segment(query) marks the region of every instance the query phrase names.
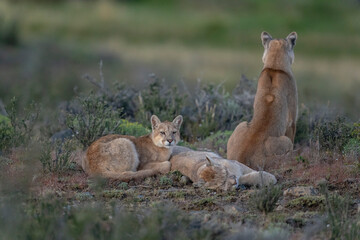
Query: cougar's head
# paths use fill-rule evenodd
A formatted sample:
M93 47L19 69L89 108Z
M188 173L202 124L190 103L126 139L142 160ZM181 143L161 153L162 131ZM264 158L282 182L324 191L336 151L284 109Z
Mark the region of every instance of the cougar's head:
M218 164L214 163L214 162L211 158L207 156L206 158L208 162L206 165L199 169L199 178L204 180L205 184L203 186L209 189L217 189L228 190L237 185L237 182L235 176L231 175L230 175L225 166Z
M261 37L262 43L264 47L264 52L262 60L263 60L264 64L271 62L281 61L282 63L279 64L289 63L291 65L294 61L294 53L293 49L296 43L297 37L297 33L295 32L290 33L285 39L273 39L271 35L270 34L266 32L262 32Z
M181 115L177 116L172 122L167 121L161 122L159 118L157 116L153 115L151 118L152 132L151 137L154 144L159 147L163 147L167 148L175 146L180 140L180 133L179 133L183 118Z

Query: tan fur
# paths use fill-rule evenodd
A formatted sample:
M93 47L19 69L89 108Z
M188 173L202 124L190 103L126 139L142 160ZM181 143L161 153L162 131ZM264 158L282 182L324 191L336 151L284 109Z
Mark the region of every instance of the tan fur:
M263 44L265 49L263 57L264 67L259 78L254 104L254 114L251 122L243 122L238 125L229 139L227 146L227 158L239 161L253 168L262 169L266 169L268 160L272 155L282 155L292 150L296 130L297 108L297 90L296 83L291 68L294 58L293 48L297 37L296 32L290 33L286 39L273 39L268 33L263 32L261 36Z
M206 188L213 189L219 189L228 190L240 184L253 185L267 185L276 183L276 178L268 172L258 172L236 161L224 159L212 152L195 151L182 147L175 147L173 154L170 160L171 164L171 170L178 170L184 175L188 177L196 184L203 184Z
M170 169L170 164L169 160L172 152L172 148L179 142L180 138L179 132L182 121L182 116L176 117L173 122L161 122L154 114L151 118L152 130L151 134L143 136L137 138L132 136L120 135L109 135L102 137L90 145L87 151L82 165L85 171L92 176L99 176L117 179L124 181L129 181L133 179L140 179L160 173L167 173Z

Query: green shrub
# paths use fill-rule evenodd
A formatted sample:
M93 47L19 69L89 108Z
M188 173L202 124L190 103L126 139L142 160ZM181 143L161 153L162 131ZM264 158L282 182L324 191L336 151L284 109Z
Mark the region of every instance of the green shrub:
M105 190L102 192L102 196L105 198L117 198L121 199L125 197L126 195L123 190L112 189L110 190Z
M282 194L282 191L280 186L272 185L270 186L264 187L256 191L252 196L252 200L255 205L257 209L266 214L273 211L275 207L278 200Z
M121 122L122 113L120 109L114 109L110 106L108 102L104 100L102 96L96 95L91 92L88 96L78 97L73 103L74 106L68 110L67 115L66 123L67 127L71 129L74 135L80 142L85 149L93 142L100 137L109 134L113 133L119 126Z
M311 129L310 126L311 123L310 122L309 110L303 106L299 109L299 116L297 121L296 126L295 143L301 143L299 144L307 143L310 138L311 135L310 134Z
M102 69L102 64L100 64L100 82L89 76L85 77L97 88L97 96L108 103L114 109L122 109L125 117L131 121L137 122L145 126L150 126L150 118L152 114L156 114L162 121L171 120L177 115L182 114L184 118L184 123L181 130L182 139L191 142L201 140L220 130L222 131L234 129L241 120L250 120L252 112L252 107L256 90L255 86L255 82L250 80L243 76L231 94L226 91L222 84L217 85L211 84L202 84L201 82L191 91L180 91L177 85L169 86L165 81L153 76L148 83L142 90L136 91L122 84L116 84L112 91L107 87L103 78Z
M325 200L323 196L303 196L292 200L287 203L286 206L290 208L300 209L307 208L314 208L323 207L325 202Z
M348 156L353 156L355 158L359 158L360 156L360 140L352 138L348 142L344 147L343 149L343 153Z
M210 149L217 152L221 155L224 156L226 156L227 144L228 140L230 137L232 133L232 131L219 131L214 134L195 144L196 147L199 148L203 148Z
M129 135L138 137L144 135L148 134L152 131L150 129L146 128L142 125L138 123L134 122L136 123L129 122L128 120L121 119L123 120L120 120L120 123L116 129L114 129L114 133L125 135Z
M74 149L74 140L67 140L63 142L59 140L57 141L47 141L42 144L40 159L44 172L62 172L71 169L73 164L71 160L71 155Z
M150 126L150 117L154 114L158 116L162 121L167 120L172 120L173 118L181 113L184 106L184 100L187 96L180 94L176 86L171 88L166 85L163 81L154 76L152 80L147 87L140 92L137 99L137 110L135 114L135 120L141 123L146 126Z
M308 166L310 163L308 159L300 155L298 156L296 156L295 159L298 163L302 163L304 166Z
M346 239L350 240L355 239L360 239L360 229L358 225L359 219L353 218L351 216L351 201L349 195L343 197L337 194L330 194L326 186L322 185L321 190L325 196L325 205L327 217L326 220L328 224L331 235L331 239Z
M344 147L348 142L351 138L352 127L345 122L345 118L341 117L337 117L335 120L322 123L318 123L314 131L313 136L315 137L315 141L318 141L321 149L334 151L342 151Z
M36 104L34 103L29 104L29 106L23 109L22 114L18 113L21 112L16 108L17 102L16 98L14 97L6 108L8 114L8 118L0 115L0 137L1 135L0 144L0 150L7 150L13 147L17 147L21 145L25 145L28 144L36 121L39 115L39 110Z
M10 119L2 115L0 115L0 151L4 149L9 145L11 140L13 136L13 130Z
M159 181L160 185L165 186L171 186L173 184L173 180L170 178L166 176L162 176Z
M123 189L121 190L125 190L129 189L129 186L127 182L122 182L118 184L118 188Z
M208 84L202 85L199 83L195 91L187 101L187 106L183 113L185 119L183 123L188 123L188 125L185 124L184 129L186 140L194 141L203 139L220 130L233 130L241 120L250 120L252 115L255 92L255 83L243 76L231 94L220 84L218 85Z
M355 123L353 124L353 128L351 133L352 137L360 141L360 122Z

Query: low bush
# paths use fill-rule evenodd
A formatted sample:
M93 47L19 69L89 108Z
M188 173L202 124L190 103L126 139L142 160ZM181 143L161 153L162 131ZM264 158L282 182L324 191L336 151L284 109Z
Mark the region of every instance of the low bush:
M100 66L100 81L88 76L86 77L93 85L97 87L97 95L109 104L113 109L121 109L124 115L128 120L137 122L147 127L151 126L149 119L155 113L162 121L167 120L171 120L177 115L182 114L184 118L184 123L182 127L182 138L187 141L192 142L203 139L220 130L232 130L242 120L250 120L252 112L252 107L255 94L255 82L250 80L243 76L231 94L222 85L206 84L199 83L191 92L186 90L180 91L177 85L171 87L163 80L153 75L142 90L136 91L121 84L115 84L114 90L110 90L106 85L102 75L102 71Z
M66 123L67 127L72 130L74 135L85 148L89 146L93 142L100 137L109 134L114 133L116 129L120 126L122 114L121 109L114 109L110 106L108 102L104 100L102 96L101 96L92 93L87 96L83 96L79 97L73 101L73 105L68 109Z
M128 120L122 119L121 119L119 124L115 130L114 128L114 133L118 134L135 136L137 137L145 135L150 133L151 131L150 129L146 128L142 125L138 123L129 122Z
M360 141L360 122L357 122L353 124L353 128L351 133L352 137Z
M0 114L0 151L4 149L8 146L9 146L13 135L13 130L10 119L7 117Z
M303 144L306 143L310 140L311 134L311 125L309 109L304 106L301 106L299 109L298 119L296 125L295 143Z
M165 186L171 186L173 184L173 180L170 178L166 176L162 176L159 180L160 185Z
M271 186L264 187L256 191L252 196L252 200L255 205L256 208L262 212L266 214L273 211L275 208L277 202L282 194L281 186L273 185L269 185Z
M358 219L351 217L351 200L349 195L343 197L337 194L330 194L325 185L321 186L321 190L325 196L325 200L326 212L327 215L326 220L328 224L331 235L331 239L345 239L349 240L360 239L360 229L358 225L359 224Z
M55 141L46 141L41 144L41 151L40 160L42 164L43 170L45 172L62 172L70 169L75 164L71 160L71 155L75 148L74 141L72 140L68 140L62 141L59 140Z
M227 146L228 139L229 139L232 133L232 131L219 131L212 135L211 135L203 140L198 142L199 143L193 144L198 148L203 148L208 149L212 151L214 151L225 157L226 156Z
M218 131L233 130L240 121L246 120L246 121L250 120L253 109L253 104L255 93L255 82L248 79L243 75L242 78L234 89L232 93L229 93L221 84L217 85L210 84L204 85L199 83L194 92L188 100L187 105L184 112L182 113L185 117L184 123L188 122L188 124L184 126L185 139L191 141L203 140L205 138Z
M341 117L337 117L334 121L326 121L322 123L318 123L314 130L313 134L314 140L318 142L320 149L327 150L334 150L340 152L342 151L344 147L352 137L352 128L349 124L345 122L345 118Z
M29 104L29 106L25 107L20 115L20 110L17 109L17 101L14 97L6 108L6 112L9 113L7 117L0 115L0 150L5 151L9 150L13 147L17 147L23 145L27 145L32 137L32 132L35 124L39 116L39 110L38 106L34 103Z
M343 149L343 153L347 156L354 157L356 159L360 158L360 140L352 138L348 142L344 147Z
M140 91L137 97L136 105L137 109L134 116L136 121L145 125L146 126L150 126L150 117L154 114L158 116L162 121L167 120L171 121L175 116L179 115L184 107L184 102L187 96L179 93L177 87L168 87L163 81L159 79L154 76L154 77L147 87Z

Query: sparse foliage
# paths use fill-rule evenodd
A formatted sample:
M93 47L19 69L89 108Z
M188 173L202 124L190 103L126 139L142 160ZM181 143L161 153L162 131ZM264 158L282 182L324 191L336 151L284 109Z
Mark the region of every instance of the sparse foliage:
M271 185L262 188L258 190L253 194L252 199L257 209L266 214L273 211L275 208L277 202L282 194L281 186L275 185Z
M59 140L54 141L46 141L42 143L42 147L41 151L40 160L42 164L43 170L46 172L62 172L70 169L72 165L71 156L74 149L74 140L67 140L63 142Z
M232 133L232 131L219 131L211 135L203 140L196 143L195 144L196 147L198 148L202 148L209 149L218 153L223 156L226 156L227 144L228 140L230 137Z
M151 130L136 122L134 123L124 119L121 119L119 124L113 132L117 134L128 135L139 137L140 136L148 134L152 131Z
M320 148L327 150L336 150L341 152L351 137L352 128L345 122L345 118L341 117L337 117L334 121L328 121L323 123L319 123L315 129L314 134L315 140L319 142Z
M360 229L358 225L358 220L360 219L355 219L350 216L351 212L351 200L349 194L343 197L335 193L333 194L329 193L326 185L322 185L321 190L325 196L326 210L327 216L327 220L331 234L331 239L345 239L347 240L360 239Z
M160 119L171 119L175 116L179 115L184 107L184 100L186 97L178 91L177 87L169 88L164 82L164 80L160 80L155 76L153 76L148 86L144 89L138 94L137 106L137 110L135 114L135 120L143 124L149 125L149 120L152 114L156 114Z
M162 176L159 181L160 185L165 186L171 186L173 184L173 180L170 178L166 176Z
M24 108L21 114L19 110L17 110L17 99L14 97L6 108L7 114L8 112L8 117L0 116L0 150L7 150L13 147L17 147L19 146L28 144L36 121L39 115L39 111L38 107L35 103L31 103L28 107Z
M161 79L152 74L147 84L142 90L136 91L122 84L115 84L115 90L111 90L107 87L103 78L101 67L100 68L100 82L89 76L85 77L97 88L97 95L105 101L114 109L122 109L125 117L130 120L135 121L145 126L149 126L149 120L152 114L156 114L162 120L169 120L178 114L182 114L184 118L184 125L182 128L182 138L187 141L191 142L203 139L220 130L232 130L242 120L250 120L252 111L252 106L255 94L255 82L243 76L233 91L232 94L225 90L222 84L204 84L199 81L195 89L191 91L185 90L181 91L177 85L169 86L164 79Z
M100 96L99 96L92 93L87 96L78 97L74 103L78 108L71 108L67 114L66 126L72 130L74 135L80 142L84 148L88 146L97 139L102 136L113 133L120 126L122 114L121 109L114 109Z

